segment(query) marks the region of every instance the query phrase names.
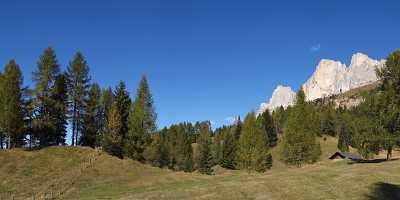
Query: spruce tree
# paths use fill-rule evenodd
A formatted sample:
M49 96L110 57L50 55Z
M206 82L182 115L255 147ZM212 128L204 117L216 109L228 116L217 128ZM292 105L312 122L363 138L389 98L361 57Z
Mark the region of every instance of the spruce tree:
M284 131L283 141L282 158L287 164L295 165L299 166L304 163L312 163L317 161L321 153L320 146L316 139L317 134L315 130L314 120L315 114L312 107L305 100L305 95L302 89L298 93L296 99L296 103L292 110L289 114Z
M55 125L54 133L52 135L50 143L54 145L65 145L65 139L67 131L67 127L68 121L67 123L68 107L68 89L66 77L64 74L56 75L54 86L51 90L51 97L52 103L51 110L52 119Z
M250 111L247 115L244 121L240 137L238 146L237 159L239 168L247 170L249 172L253 170L260 172L265 171L269 166L266 161L268 160L268 152L267 135L264 128L262 118L256 119L254 113Z
M122 126L121 130L120 135L122 135L124 141L128 131L128 118L130 113L131 107L131 100L128 92L126 89L125 83L122 81L120 81L115 91L114 98L115 99L113 99L117 106L118 111L121 117Z
M23 128L24 124L23 115L23 108L22 89L23 79L21 71L19 67L14 60L10 60L8 64L5 66L4 73L2 76L2 92L4 95L2 98L3 109L1 114L5 117L2 120L2 127L4 132L7 133L8 139L8 147L11 148L20 147L24 145L24 139Z
M199 156L197 162L197 167L200 173L205 174L211 175L213 171L211 167L212 167L212 163L211 144L211 136L210 127L207 125L203 125L200 131L200 135L198 144L198 148Z
M100 135L96 142L99 146L101 144L102 138L105 131L108 119L108 115L114 100L114 95L112 90L111 87L107 87L109 88L103 90L102 92L101 103L101 111L100 128Z
M33 93L35 98L31 106L35 108L33 112L34 118L32 122L33 134L31 140L38 140L41 147L49 145L51 143L50 139L54 137L56 126L53 116L56 116L51 112L55 110L51 107L54 105L51 98L51 92L55 82L56 77L59 75L60 71L59 64L58 64L54 50L50 47L43 52L37 65L37 69L33 73L33 80L35 84Z
M67 68L67 73L69 88L69 96L71 104L70 108L70 112L71 116L70 116L72 127L72 134L71 136L72 146L77 145L78 143L79 136L82 130L83 122L85 113L87 96L88 94L88 90L90 86L89 67L84 57L81 52L77 52Z
M110 110L107 124L105 132L103 136L103 140L102 144L104 151L105 151L111 155L121 158L123 158L123 150L122 148L123 144L121 132L122 126L122 122L120 114L116 103L113 103L113 104Z
M151 134L156 131L157 127L156 126L156 120L157 116L155 111L153 99L150 90L147 79L145 75L143 75L138 88L137 93L138 98L141 98L142 101L144 106L144 119L143 124L144 128L147 133Z
M219 163L220 163L221 167L223 167L229 169L235 169L236 163L235 156L236 158L237 140L235 139L234 130L232 127L224 134L223 140L222 157Z
M82 135L80 139L80 144L84 146L89 146L93 148L100 145L98 143L101 131L102 121L101 92L100 86L97 84L92 84L92 85L89 91L89 95L87 103L86 111L84 117L82 133Z
M274 126L272 117L269 110L268 109L259 116L263 122L264 128L266 132L268 140L268 143L269 147L273 147L277 145L278 138L277 136L277 132Z
M143 153L146 147L150 141L150 135L146 131L144 127L144 105L141 98L136 98L132 106L128 121L128 132L124 141L125 143L124 148L124 152L127 157L143 162L144 161L144 157Z

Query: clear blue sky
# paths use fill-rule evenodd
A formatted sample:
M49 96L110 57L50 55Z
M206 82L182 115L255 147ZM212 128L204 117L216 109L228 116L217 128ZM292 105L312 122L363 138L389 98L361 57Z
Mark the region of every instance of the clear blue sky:
M15 58L22 68L25 76L25 84L31 85L31 72L35 68L39 56L47 46L52 46L56 51L60 63L64 69L75 52L79 50L85 55L89 64L93 81L100 83L103 87L116 85L119 80L124 80L133 97L140 78L143 73L147 74L158 114L158 127L181 121L212 120L216 126L227 122L225 118L258 109L260 103L268 100L277 84L291 85L295 90L308 78L321 58L330 58L349 63L351 55L356 52L363 52L374 58L384 58L387 54L400 46L400 1L339 0L335 1L260 1L256 0L246 1L191 0L98 1L52 1L48 0L26 1L14 0L0 2L0 66L1 70L10 58Z

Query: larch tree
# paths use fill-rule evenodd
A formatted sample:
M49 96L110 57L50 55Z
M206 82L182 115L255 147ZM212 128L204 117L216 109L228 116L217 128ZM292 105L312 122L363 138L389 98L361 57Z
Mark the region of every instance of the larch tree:
M296 103L290 113L287 119L286 126L284 130L283 142L283 146L281 158L288 164L300 166L302 164L307 163L311 163L316 162L319 158L321 151L320 146L316 138L318 133L315 130L314 120L315 114L310 104L305 101L305 94L301 88L297 95L296 99Z
M266 163L270 161L268 150L267 135L264 128L262 117L257 120L253 112L249 112L244 121L238 145L237 159L237 163L240 169L244 169L249 172L253 170L255 171L262 172L270 167L268 163Z
M4 115L2 126L3 130L8 136L8 147L11 148L20 147L24 145L24 132L23 134L24 121L22 91L23 78L21 71L19 67L14 60L10 60L8 64L5 66L4 73L2 76L2 91L4 95L2 98L2 102L3 106L2 115Z
M56 77L60 74L60 68L56 58L56 55L53 49L50 47L45 49L39 60L37 64L37 69L33 73L33 81L35 85L33 93L35 98L34 99L32 107L34 108L33 115L34 115L32 123L33 132L31 140L38 140L41 147L49 145L51 143L50 139L55 137L52 135L55 133L56 125L53 119L54 114L50 113L54 110L52 107L53 105L51 97L51 92L55 82Z
M383 135L381 142L383 149L387 150L387 159L390 160L392 156L392 153L394 146L399 144L400 138L400 50L396 50L388 56L385 63L383 67L377 69L377 74L379 78L380 78L381 82L378 88L379 94L381 97L380 109L379 114L380 125L382 125L385 130L386 134Z
M102 129L102 118L101 91L101 87L97 84L92 84L91 88L90 88L87 102L86 111L84 117L83 124L82 135L80 139L80 145L87 146L94 148L100 145L98 143L99 139Z
M128 157L139 161L144 162L144 157L143 153L150 141L150 135L146 131L144 127L144 105L141 98L136 98L132 106L128 121L128 132L124 141L124 154Z
M79 140L79 136L82 130L86 106L86 102L89 88L90 86L89 67L84 57L81 52L77 52L67 68L67 73L69 89L70 109L69 108L72 129L71 142L72 146L77 145Z
M145 161L149 163L153 166L162 168L163 167L168 165L168 153L165 142L165 134L167 133L167 129L165 127L164 129L155 134L152 141L150 145L147 146L144 152Z
M123 144L121 132L122 127L122 123L120 114L117 106L114 102L110 110L107 124L105 132L104 131L102 146L104 150L105 151L111 155L121 158L123 158Z

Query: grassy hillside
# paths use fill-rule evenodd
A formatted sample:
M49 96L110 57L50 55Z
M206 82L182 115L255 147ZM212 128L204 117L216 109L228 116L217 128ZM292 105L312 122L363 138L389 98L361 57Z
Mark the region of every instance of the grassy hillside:
M129 160L121 160L93 150L88 148L53 147L33 152L19 150L5 151L0 151L0 193L4 193L11 192L18 194L15 199L21 199L30 197L34 194L52 190L57 191L56 187L68 186L61 199L220 199L343 199L386 199L377 197L386 196L389 200L400 192L400 161L355 164L347 162L332 162L326 158L336 150L336 140L330 137L321 140L323 155L319 163L299 168L288 168L278 160L279 147L273 150L274 160L274 168L262 174L227 170L215 167L216 175L208 176L195 173L172 172L166 169L158 169ZM92 165L88 163L89 158L95 158Z

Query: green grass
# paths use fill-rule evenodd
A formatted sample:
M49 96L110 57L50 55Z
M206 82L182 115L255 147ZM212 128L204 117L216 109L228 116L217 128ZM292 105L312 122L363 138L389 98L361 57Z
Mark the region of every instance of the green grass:
M286 167L279 159L279 148L273 149L274 163L273 168L265 173L248 173L237 170L226 170L218 167L214 168L217 175L209 176L193 173L173 172L169 170L156 168L129 160L121 160L102 153L98 157L93 167L87 167L77 179L74 175L78 174L79 169L95 151L88 148L54 147L32 152L19 150L5 151L0 151L0 193L11 192L18 194L16 199L28 198L31 194L46 191L63 184L68 185L68 189L62 199L178 199L297 199L301 200L316 199L344 199L348 200L377 199L384 196L390 199L399 192L400 176L400 161L395 161L376 163L351 164L346 161L332 162L326 158L336 150L336 139L327 136L326 140L321 139L322 153L321 161L315 164L301 167Z

